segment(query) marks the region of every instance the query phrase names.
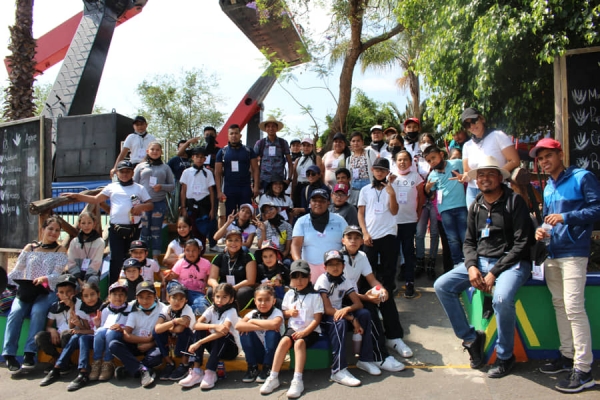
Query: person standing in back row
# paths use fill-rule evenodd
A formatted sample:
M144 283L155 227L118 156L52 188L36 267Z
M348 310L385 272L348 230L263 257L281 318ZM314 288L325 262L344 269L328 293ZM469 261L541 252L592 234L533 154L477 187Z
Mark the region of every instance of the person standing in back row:
M543 208L544 222L552 226L549 232L539 227L534 235L537 240L551 239L548 248L549 258L544 262L546 282L551 293L556 315L560 345L561 357L541 367L540 371L547 374L570 372L569 378L558 382L555 387L561 392L574 393L594 386L595 382L591 372L593 360L591 330L585 307L585 291L588 262L593 224L600 220L600 184L592 172L573 167L565 167L562 160L564 155L560 143L554 139L546 138L539 141L530 152L530 156L537 159L543 171L550 176L544 191L544 204Z
M110 172L110 176L113 177L116 173L118 169L117 167L120 161L124 160L128 153L130 162L132 163L134 168L146 158L146 151L149 144L156 140L155 136L147 133L147 128L148 124L144 116L136 116L133 122L134 133L129 134L124 142L123 147L116 160L113 168Z
M277 132L284 128L284 124L273 117L274 116L270 116L259 124L259 128L263 131L267 132L267 137L263 138L256 142L254 147L254 151L259 158L260 166L260 180L261 188L263 191L271 180L272 175L286 176L286 164L287 166L287 177L286 184L289 185L292 180L293 169L289 146L286 140L277 136Z

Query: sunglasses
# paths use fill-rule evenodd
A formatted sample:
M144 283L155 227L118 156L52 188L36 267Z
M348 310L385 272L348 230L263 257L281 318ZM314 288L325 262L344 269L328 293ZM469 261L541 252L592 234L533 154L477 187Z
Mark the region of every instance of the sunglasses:
M463 122L463 127L467 129L470 128L471 125L475 125L478 122L479 118L478 116L478 118L468 119Z
M315 172L311 171L307 171L306 174L306 176L316 176L319 175Z

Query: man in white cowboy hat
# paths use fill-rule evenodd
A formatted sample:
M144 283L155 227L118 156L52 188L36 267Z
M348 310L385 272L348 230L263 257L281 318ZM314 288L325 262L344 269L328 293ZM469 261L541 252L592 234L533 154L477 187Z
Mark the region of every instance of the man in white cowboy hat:
M478 369L484 365L486 334L470 326L460 303L459 294L471 286L486 293L492 293L492 303L497 322L496 363L488 370L488 378L500 378L508 374L515 365L515 357L513 353L516 316L514 299L518 290L529 278L531 271L530 248L534 240L534 231L526 201L501 182L509 178L510 173L500 167L496 159L488 156L482 159L478 167L468 172L469 177L475 180L481 192L470 207L468 215L466 236L463 248L465 261L440 277L434 283L436 294L450 320L456 336L463 340L462 344L469 353L471 360L471 368Z
M258 156L260 164L260 174L261 188L264 190L274 174L287 177L285 183L289 185L291 181L292 171L292 161L288 142L284 139L277 136L277 132L283 129L284 124L273 117L274 116L270 116L259 124L259 128L263 131L267 133L267 137L261 139L254 145L254 151Z

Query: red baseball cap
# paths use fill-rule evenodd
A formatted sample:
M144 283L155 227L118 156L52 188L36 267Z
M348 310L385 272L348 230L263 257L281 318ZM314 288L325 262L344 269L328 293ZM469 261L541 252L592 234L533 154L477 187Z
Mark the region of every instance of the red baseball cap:
M418 118L412 117L410 118L408 118L405 120L403 125L406 126L407 123L412 122L418 124L420 127L420 120Z
M342 183L340 184L336 184L334 187L333 192L341 191L345 194L347 195L349 190L348 186Z
M537 157L537 152L541 149L556 149L560 151L562 151L562 147L560 143L556 140L551 138L544 138L537 142L536 146L534 148L530 150L529 155L529 156L533 158Z

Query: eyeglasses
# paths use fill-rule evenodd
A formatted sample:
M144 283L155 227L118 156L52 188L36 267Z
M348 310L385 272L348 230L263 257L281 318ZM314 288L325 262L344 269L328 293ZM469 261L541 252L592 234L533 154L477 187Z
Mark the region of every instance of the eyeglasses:
M341 191L336 191L338 192L334 192L333 195L335 197L342 198L347 197L347 194Z
M307 171L306 174L306 176L316 176L319 175L315 172L311 171Z
M470 128L471 125L475 125L479 120L479 117L471 119L469 119L465 120L463 123L463 127L466 129Z

